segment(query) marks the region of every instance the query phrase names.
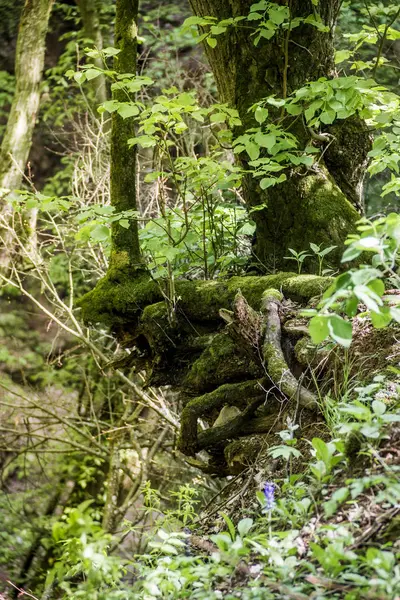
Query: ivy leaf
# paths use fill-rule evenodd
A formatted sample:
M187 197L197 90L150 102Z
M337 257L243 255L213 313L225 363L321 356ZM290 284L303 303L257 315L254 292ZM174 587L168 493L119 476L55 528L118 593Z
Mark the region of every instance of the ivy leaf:
M206 40L207 44L212 48L215 48L217 44L217 40L216 39L211 37L207 37Z

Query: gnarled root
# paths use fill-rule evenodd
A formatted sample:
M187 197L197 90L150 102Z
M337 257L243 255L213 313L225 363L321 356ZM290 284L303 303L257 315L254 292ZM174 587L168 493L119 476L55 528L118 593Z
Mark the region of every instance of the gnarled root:
M278 388L289 400L297 398L299 405L304 408L318 408L318 399L314 394L301 385L291 372L288 366L283 353L281 345L281 324L279 314L279 307L283 298L282 293L275 289L269 289L264 292L262 298L261 311L265 319L266 330L262 349L266 371Z

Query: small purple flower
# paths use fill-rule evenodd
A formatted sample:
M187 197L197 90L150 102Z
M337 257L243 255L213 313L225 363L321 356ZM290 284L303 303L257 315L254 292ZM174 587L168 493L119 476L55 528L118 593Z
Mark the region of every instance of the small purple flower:
M264 492L266 502L265 509L270 511L274 507L275 501L275 487L274 483L268 482L266 482L263 489L263 494Z

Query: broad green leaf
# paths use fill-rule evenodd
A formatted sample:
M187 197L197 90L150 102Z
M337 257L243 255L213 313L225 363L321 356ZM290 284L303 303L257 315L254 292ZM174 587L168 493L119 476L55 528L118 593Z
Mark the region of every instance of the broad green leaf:
M387 408L386 404L384 402L376 400L375 399L372 403L372 408L374 413L379 416L383 415L386 412Z
M250 518L245 518L240 520L237 526L237 529L240 536L243 537L249 532L253 525L253 520Z
M317 315L310 320L308 329L313 343L318 344L323 341L328 337L329 333L328 323L329 317L328 315Z
M268 117L269 112L268 109L258 106L256 109L255 114L255 118L257 122L261 124L265 122L265 121Z
M90 236L93 241L98 242L103 242L108 241L108 240L110 236L110 231L108 227L104 225L99 224L92 230Z
M118 107L117 111L120 116L124 119L131 117L136 116L139 114L139 109L137 105L132 103L121 103Z
M343 254L341 261L342 263L347 262L349 262L357 258L361 255L362 251L354 246L349 246L351 247L347 248Z
M257 160L260 154L260 149L259 145L253 142L247 142L246 145L246 151L249 156L251 160Z
M210 122L217 124L221 123L225 123L226 119L227 119L227 115L223 113L219 112L217 113L215 113L210 116Z
M87 68L84 72L86 76L87 80L92 80L96 78L103 72L97 69L89 68L88 70Z
M330 315L328 322L328 328L330 336L338 343L344 347L349 348L351 344L352 338L352 324L348 321L346 321L341 317L337 315Z
M351 55L351 52L348 50L340 50L335 52L335 64L339 64L343 62L348 59Z
M265 148L269 150L275 145L276 141L276 136L273 134L266 134L258 131L254 137L254 141L261 147Z

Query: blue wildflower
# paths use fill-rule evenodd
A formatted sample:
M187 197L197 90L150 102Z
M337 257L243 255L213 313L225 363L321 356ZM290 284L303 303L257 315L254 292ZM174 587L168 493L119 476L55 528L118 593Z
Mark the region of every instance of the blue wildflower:
M266 482L263 489L263 494L264 492L266 502L265 509L270 511L274 507L275 501L275 486L274 484L270 482Z

